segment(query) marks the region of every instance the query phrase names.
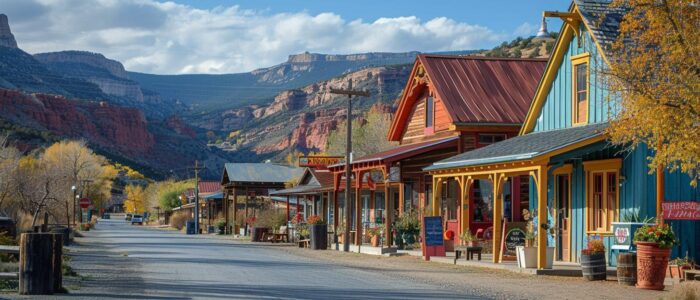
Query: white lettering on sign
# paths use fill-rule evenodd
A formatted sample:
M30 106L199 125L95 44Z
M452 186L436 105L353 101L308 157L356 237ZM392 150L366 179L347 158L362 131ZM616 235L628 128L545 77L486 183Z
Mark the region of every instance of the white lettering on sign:
M666 220L700 220L700 202L693 202L688 201L684 202L663 202L662 204L663 218Z

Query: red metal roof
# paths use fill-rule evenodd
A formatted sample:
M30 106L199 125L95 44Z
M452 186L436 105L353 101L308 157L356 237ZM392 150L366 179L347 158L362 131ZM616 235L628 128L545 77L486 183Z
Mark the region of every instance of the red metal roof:
M497 58L478 56L451 56L422 54L417 56L412 74L408 81L388 135L389 140L399 141L418 94L411 89L425 86L415 82L416 73L422 65L433 91L444 104L452 123L471 124L519 124L523 123L547 63L547 59Z
M323 189L324 188L332 188L333 186L333 174L330 172L326 170L315 170L310 168L309 170L317 180Z
M200 195L201 194L205 194L214 193L218 192L222 190L222 188L221 184L217 181L200 181L198 186Z
M460 56L418 55L418 59L423 65L434 89L444 103L453 121L457 123L503 123L518 124L522 123L528 110L546 65L547 59L492 58L488 57Z

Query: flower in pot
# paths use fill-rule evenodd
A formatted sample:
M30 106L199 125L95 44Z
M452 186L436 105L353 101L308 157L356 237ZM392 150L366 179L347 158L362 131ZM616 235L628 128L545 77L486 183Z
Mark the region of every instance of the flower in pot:
M222 217L221 219L217 219L215 222L215 225L218 230L218 234L224 234L225 230L226 222Z
M586 248L581 251L581 265L583 277L589 281L596 280L605 280L607 276L605 253L605 246L603 240L599 237L594 237L589 240Z
M396 225L399 235L403 240L404 244L409 245L416 243L415 236L420 233L421 224L419 215L418 211L414 210L409 211L405 212L397 219Z
M637 229L634 235L634 241L637 247L637 282L636 287L642 289L663 290L666 273L666 269L668 265L671 248L678 243L671 227L666 224L654 226L646 225Z
M367 235L369 236L371 244L374 247L378 247L381 238L382 232L382 228L380 227L369 227L367 231Z
M687 255L686 251L686 256L682 258L677 258L673 260L669 261L669 265L668 267L671 278L677 278L683 280L685 279L685 270L689 270L694 269L695 265L695 261Z
M535 247L536 236L534 223L530 220L527 224L525 236L525 247Z
M460 235L460 241L461 241L463 245L465 245L469 247L474 247L479 246L480 243L477 237L468 230L467 230Z

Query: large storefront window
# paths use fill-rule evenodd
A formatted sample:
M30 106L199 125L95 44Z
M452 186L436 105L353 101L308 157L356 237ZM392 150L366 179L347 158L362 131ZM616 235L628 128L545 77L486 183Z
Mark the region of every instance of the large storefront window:
M472 218L473 222L492 222L493 210L493 186L491 181L485 180L476 180L473 184L473 201Z

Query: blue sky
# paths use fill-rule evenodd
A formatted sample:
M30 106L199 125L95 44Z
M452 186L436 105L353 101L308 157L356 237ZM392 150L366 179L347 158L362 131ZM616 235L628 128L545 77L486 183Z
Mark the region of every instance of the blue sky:
M333 1L329 0L248 0L236 1L214 0L176 0L172 2L149 0L96 1L92 0L1 0L0 12L8 15L11 27L21 48L31 53L36 53L66 50L82 50L100 53L123 63L128 70L160 74L206 73L211 74L245 72L282 63L291 54L306 52L337 54L373 52L400 52L415 51L428 52L487 49L516 37L533 35L540 26L542 10L567 10L570 1L539 1L513 0L491 1L426 0L418 1L376 0ZM548 19L549 31L557 31L561 25L560 20Z
M272 13L306 11L312 14L316 14L324 12L335 12L348 19L374 20L383 17L395 17L416 15L422 19L431 19L437 17L446 17L463 22L482 25L505 32L510 32L524 23L539 24L543 10L566 10L571 2L566 0L484 0L480 1L472 0L424 0L420 1L412 0L245 0L241 1L219 0L176 0L175 2L186 4L195 7L205 9L223 6L238 5L246 9L264 10ZM561 22L549 18L548 22L552 29L558 30Z

